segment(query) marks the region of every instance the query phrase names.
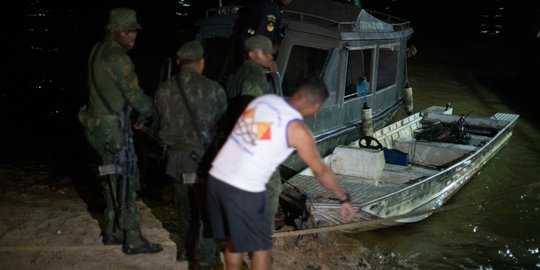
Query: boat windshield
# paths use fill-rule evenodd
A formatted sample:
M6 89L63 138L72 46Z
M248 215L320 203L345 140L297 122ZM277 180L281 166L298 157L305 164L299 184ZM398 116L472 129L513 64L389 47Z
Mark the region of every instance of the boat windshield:
M390 44L386 45L380 45L378 57L377 80L376 89L377 91L382 90L397 83L398 58L399 56L399 46L396 44Z
M349 53L347 64L347 72L346 91L344 96L345 100L361 96L367 95L371 93L370 88L370 83L372 80L371 72L373 63L372 59L374 51L374 48L365 48L367 49L351 50Z
M351 50L349 51L347 63L347 70L346 87L344 99L347 100L372 94L374 86L377 91L382 90L394 85L397 83L398 60L399 56L398 44L385 44L377 48L373 47L368 47ZM377 76L372 76L374 68L375 62L377 62L376 72ZM378 61L373 61L374 57L378 57ZM372 83L376 80L375 84Z
M291 95L294 88L297 83L308 77L312 77L323 78L326 64L331 53L332 50L309 47L298 45L294 45L292 48L282 82L283 95L287 97Z

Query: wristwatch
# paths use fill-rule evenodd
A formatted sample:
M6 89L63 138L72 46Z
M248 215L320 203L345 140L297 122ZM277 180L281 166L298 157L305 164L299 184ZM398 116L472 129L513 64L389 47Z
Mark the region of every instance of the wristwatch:
M345 192L345 198L340 200L339 199L339 204L341 205L345 203L349 203L351 202L350 195L348 192Z

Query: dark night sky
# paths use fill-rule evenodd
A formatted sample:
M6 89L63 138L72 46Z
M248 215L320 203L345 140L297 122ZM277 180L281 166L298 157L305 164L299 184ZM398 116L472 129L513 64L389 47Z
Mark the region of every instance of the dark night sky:
M0 69L0 114L9 116L5 125L11 127L0 136L0 162L11 159L8 155L16 150L11 141L30 141L33 145L35 134L44 134L61 141L71 130L65 131L66 126L76 126L76 110L83 104L86 97L86 65L88 53L95 42L102 38L110 9L119 6L131 7L137 11L139 21L144 29L140 32L136 47L131 54L141 78L142 89L155 89L160 68L166 58L172 56L182 42L194 37L194 24L205 8L217 5L219 1L183 0L192 4L190 8L178 9L177 1L120 0L106 1L78 1L29 0L17 2L18 7L12 9L18 20L3 21L4 56ZM415 32L413 39L417 46L448 46L452 44L467 44L472 42L507 43L540 42L534 39L534 32L540 28L540 1L531 4L524 0L458 0L452 1L408 0L366 0L361 2L364 8L383 12L405 19L410 20ZM495 24L503 24L502 35L480 35L479 23L486 23L488 28ZM481 14L491 14L496 6L504 6L503 18L497 19L483 18ZM192 15L181 19L175 15L175 11L188 12ZM51 145L42 141L41 145Z
M79 88L84 88L84 81L87 56L92 45L104 35L103 28L108 18L108 10L114 7L123 6L135 9L138 13L138 18L144 29L140 34L132 56L142 73L156 73L154 65L160 65L165 58L171 56L183 41L194 37L194 22L203 15L203 10L218 4L219 0L181 0L151 1L143 0L79 1L27 0L18 2L20 13L20 20L4 22L3 32L6 42L2 45L7 47L0 74L0 88L3 92L3 98L10 94L10 88L19 88L30 80L43 77L47 75L59 79ZM540 23L540 1L516 0L465 0L443 1L421 0L364 0L360 2L364 8L384 12L402 18L410 20L415 32L412 41L419 45L426 44L433 46L477 42L523 42L534 38L534 31L538 31ZM494 26L498 24L503 26L501 35L479 35L482 22L488 31L492 31ZM498 6L504 7L503 17L498 19L481 17L485 15L492 16ZM188 12L191 16L183 18L175 16L175 11ZM186 2L192 5L188 8L178 7L178 2ZM146 81L142 80L143 86L154 87L150 82L146 85ZM223 0L224 4L235 0ZM38 16L41 12L48 16ZM236 0L238 2L251 0Z

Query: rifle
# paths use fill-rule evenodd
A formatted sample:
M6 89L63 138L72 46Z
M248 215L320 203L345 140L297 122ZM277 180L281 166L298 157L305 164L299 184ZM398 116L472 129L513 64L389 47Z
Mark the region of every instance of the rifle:
M136 157L130 144L132 144L131 131L129 115L130 114L129 109L123 109L119 116L122 133L122 148L118 151L109 148L108 150L114 154L115 163L112 164L102 165L98 167L100 177L101 176L115 174L119 175L117 193L109 182L109 184L111 191L113 202L116 202L115 207L117 211L117 223L118 227L123 228L125 224L125 214L127 207L127 199L129 195L129 180L134 174L136 163ZM114 194L118 194L115 199Z

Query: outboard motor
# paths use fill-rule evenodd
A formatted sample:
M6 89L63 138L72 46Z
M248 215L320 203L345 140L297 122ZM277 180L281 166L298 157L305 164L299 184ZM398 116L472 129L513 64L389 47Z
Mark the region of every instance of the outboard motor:
M469 143L471 138L469 133L467 131L465 125L466 125L466 121L465 120L466 116L462 114L455 124L453 124L450 130L450 134L449 138L450 142L454 143L463 144L467 144Z
M470 135L466 128L466 123L465 119L468 115L466 116L462 114L460 118L456 121L450 124L450 125L439 122L435 123L421 132L415 135L415 139L419 141L445 142L449 143L460 144L469 144L471 139Z

